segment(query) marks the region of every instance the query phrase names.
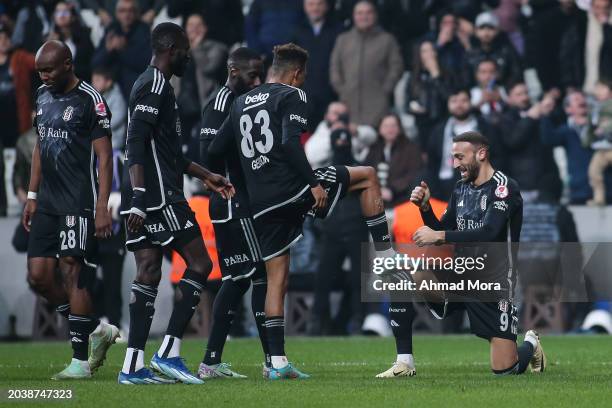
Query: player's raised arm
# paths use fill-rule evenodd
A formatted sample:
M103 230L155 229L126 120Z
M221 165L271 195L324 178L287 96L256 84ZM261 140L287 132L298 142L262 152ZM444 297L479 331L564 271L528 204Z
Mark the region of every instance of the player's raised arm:
M23 211L22 220L23 227L29 232L31 220L33 215L36 210L36 201L41 179L41 171L40 152L39 141L38 137L33 150L33 153L31 167L30 179L27 197L27 201Z
M411 194L410 200L419 208L422 219L425 225L430 228L437 231L451 230L456 228L455 211L455 204L454 195L450 198L447 208L439 221L432 209L429 201L431 196L428 185L422 180L419 186L415 187Z

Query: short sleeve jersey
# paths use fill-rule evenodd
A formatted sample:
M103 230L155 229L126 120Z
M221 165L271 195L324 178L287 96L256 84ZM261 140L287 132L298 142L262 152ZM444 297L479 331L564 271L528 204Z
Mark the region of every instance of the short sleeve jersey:
M288 141L282 138L294 137L299 138L302 133L307 131L307 102L305 92L300 89L278 83L267 83L237 98L232 106L229 119L221 128L221 137L226 138L226 132L231 133L235 141L246 182L253 217L257 217L259 214L281 206L293 200L309 189L308 185L290 163L282 145Z
M144 165L146 196L146 211L154 211L160 209L168 203L185 201L183 190L183 167L184 159L181 143L181 124L173 88L160 70L150 65L137 79L132 88L129 100L128 111L128 129L126 147L128 151L135 135L133 126L134 121L142 121L151 125L153 130L150 134L146 135ZM132 190L130 183L125 182L123 186L122 203L131 203ZM128 163L125 172L130 168Z
M76 87L64 94L55 94L46 86L41 86L36 92L36 114L33 123L38 135L42 177L37 200L37 211L60 215L72 214L86 216L93 216L97 199L98 186L97 177L97 160L93 146L93 140L104 137L111 137L111 114L105 100L91 85L84 81L79 81Z

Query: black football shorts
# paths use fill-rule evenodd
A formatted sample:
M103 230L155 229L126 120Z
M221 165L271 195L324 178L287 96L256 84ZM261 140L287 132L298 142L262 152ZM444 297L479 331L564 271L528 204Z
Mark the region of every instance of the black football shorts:
M236 280L252 277L258 268L264 267L262 263L260 247L254 229L252 219L248 218L240 218L221 223L213 223L215 234L216 247L218 252L219 262L223 280L231 279Z
M338 202L347 193L350 182L350 176L346 166L329 166L315 170L314 174L328 194L328 202L326 208L315 212L311 210L314 203L314 198L309 188L296 198L289 202L278 205L258 214L254 221L254 225L261 250L262 259L265 261L284 254L302 237L302 227L304 220L307 215L319 218L325 218L332 213Z
M96 243L95 234L95 223L93 217L85 217L77 215L57 215L36 211L32 217L28 245L28 258L45 257L59 258L66 257L82 258L87 265L95 266Z
M128 250L133 252L141 249L154 248L171 244L172 247L179 247L188 243L198 236L202 235L194 213L189 206L187 202L183 201L182 202L172 203L165 206L158 210L148 212L143 226L139 232L129 232L127 228L127 215L125 219L126 225L126 246Z

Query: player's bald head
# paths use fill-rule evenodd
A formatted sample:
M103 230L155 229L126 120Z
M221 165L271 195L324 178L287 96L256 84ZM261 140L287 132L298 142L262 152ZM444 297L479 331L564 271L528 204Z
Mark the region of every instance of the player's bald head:
M72 60L72 55L70 50L68 46L64 43L60 41L56 40L48 41L41 46L37 52L36 57L36 61L42 59L51 63L55 65L64 63L68 59Z
M45 84L59 91L63 89L73 73L73 68L72 53L66 44L60 41L52 40L45 43L40 47L36 54L35 63L36 70Z

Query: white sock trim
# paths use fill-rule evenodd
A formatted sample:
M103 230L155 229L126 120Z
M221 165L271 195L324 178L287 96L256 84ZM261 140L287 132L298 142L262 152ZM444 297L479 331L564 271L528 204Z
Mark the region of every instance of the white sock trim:
M397 354L397 356L396 361L404 363L410 366L410 367L414 367L414 358L412 354Z
M531 343L534 349L534 351L538 344L538 339L534 336L530 334L527 334L524 339L525 342L527 342Z
M288 361L286 356L271 356L271 363L273 368L277 369L281 369L287 366L288 365Z
M171 358L180 356L180 351L181 339L166 334L158 352L158 356L162 357L172 338L172 344L170 349L166 358Z
M134 357L134 354L136 354L136 362L134 371L138 371L140 369L144 367L144 351L139 349L131 348L127 348L125 357L122 369L122 372L126 374L130 373L130 369L132 361Z

